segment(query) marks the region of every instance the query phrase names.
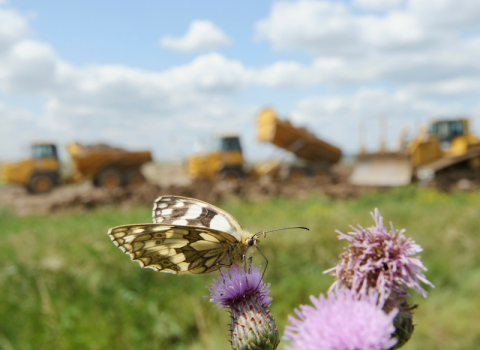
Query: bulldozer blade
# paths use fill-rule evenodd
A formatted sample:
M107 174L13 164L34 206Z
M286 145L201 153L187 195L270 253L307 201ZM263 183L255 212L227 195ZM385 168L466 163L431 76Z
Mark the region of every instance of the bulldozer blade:
M373 154L359 155L355 166L349 180L351 184L366 186L386 186L391 187L408 185L412 179L413 171L410 158L408 155L400 153L379 153Z

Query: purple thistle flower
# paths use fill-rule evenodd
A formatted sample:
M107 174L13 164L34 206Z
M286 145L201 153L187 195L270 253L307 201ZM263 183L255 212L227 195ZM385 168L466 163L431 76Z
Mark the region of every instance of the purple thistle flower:
M337 290L343 288L348 288L359 293L363 293L368 289L374 288L379 294L384 303L383 310L387 313L394 309L399 309L398 313L394 320L395 332L393 336L399 340L392 350L402 347L410 338L414 330L412 310L418 306L408 304L407 299L409 295L407 288L411 288L421 295L425 297L429 294L421 287L420 282L433 286L421 272L427 270L417 255L423 249L409 238L404 237L405 230L396 231L391 223L389 231L384 225L382 216L376 208L373 216L376 226L365 229L358 224L358 228L352 227L354 231L347 234L337 231L340 239L348 240L350 244L340 256L340 260L335 267L323 273L329 272L337 278L329 290Z
M337 266L324 272L333 274L337 278L330 290L346 287L362 292L369 288L374 288L379 292L382 299L387 299L394 290L396 299L404 299L409 295L406 287L412 288L419 294L425 297L429 294L420 286L420 281L430 286L434 287L421 272L427 270L418 256L414 256L422 251L422 248L411 239L404 236L405 230L396 231L391 223L390 231L384 226L382 216L377 208L375 212L371 214L377 226L365 229L358 224L358 228L351 226L354 231L347 234L337 231L340 239L348 240L350 244L341 255Z
M294 350L382 350L389 349L398 341L390 336L395 330L393 322L398 310L394 309L388 314L382 311L383 302L375 291L369 289L369 294L363 293L358 295L355 291L344 288L331 293L326 297L322 294L317 298L310 296L313 306L307 305L300 305L300 310L296 309L295 312L298 317L289 316L290 326L286 327L284 338L292 344L285 349Z
M260 268L254 268L253 264L249 264L246 271L243 266L232 265L229 269L221 271L219 277L214 279L212 287L207 287L210 292L210 301L223 309L227 309L231 314L231 319L230 330L232 349L251 350L256 349L275 350L280 341L277 327L267 308L271 304L272 298L268 296L270 285L263 282Z
M207 287L211 293L211 298L210 302L214 302L223 309L224 308L229 308L240 300L251 294L256 294L261 300L262 307L266 308L270 305L272 298L268 296L270 284L265 284L262 279L262 275L260 272L260 267L256 268L255 269L252 264L248 266L247 272L242 266L232 265L229 270L221 270L218 278L214 280L213 284L211 288Z

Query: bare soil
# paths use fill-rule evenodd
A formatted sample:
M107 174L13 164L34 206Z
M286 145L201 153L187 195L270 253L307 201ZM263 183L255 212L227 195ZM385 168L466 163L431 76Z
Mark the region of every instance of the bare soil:
M54 189L51 193L40 195L30 195L22 187L8 186L0 187L0 206L9 206L14 208L19 215L42 215L69 210L88 210L100 207L117 205L126 206L151 205L155 199L162 195L177 195L195 198L210 202L216 202L233 197L237 197L246 200L266 200L273 197L280 196L291 198L302 198L313 195L326 195L333 198L341 199L354 197L379 189L362 188L348 184L347 179L350 172L350 167L340 166L336 168L333 177L328 176L309 178L304 178L296 182L276 180L266 178L256 179L243 179L236 182L224 182L204 180L190 181L181 167L155 165L144 170L149 182L140 186L110 189L96 188L87 182L77 185L64 186Z

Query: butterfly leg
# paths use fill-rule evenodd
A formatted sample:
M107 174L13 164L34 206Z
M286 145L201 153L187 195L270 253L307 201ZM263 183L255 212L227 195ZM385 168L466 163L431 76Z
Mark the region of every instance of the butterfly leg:
M247 257L244 255L243 256L242 261L244 265L245 272L248 273L248 269L252 262L253 258L253 257L250 256L248 259L244 259Z
M246 255L243 255L242 258L242 262L244 265L245 272L247 272L247 265L251 263L252 261L252 257L250 257L247 259L246 260Z
M228 269L228 267L229 269L231 265L221 264L217 263L216 266L217 266L219 271L221 271L221 268L224 267Z

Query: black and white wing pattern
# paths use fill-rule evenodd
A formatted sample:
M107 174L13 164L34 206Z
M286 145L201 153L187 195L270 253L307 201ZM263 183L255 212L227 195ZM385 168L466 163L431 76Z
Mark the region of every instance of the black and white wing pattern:
M241 225L228 213L212 205L195 199L175 196L166 196L158 198L154 203L153 212L154 224L139 224L118 226L109 230L108 234L115 245L143 267L174 274L181 273L202 274L217 270L221 267L241 263L257 243L256 239L252 240L252 235L242 229Z
M221 209L208 203L196 199L177 196L163 196L158 198L154 202L152 216L154 223L196 226L213 229L228 233L240 240L243 228L233 216Z
M246 246L227 233L215 230L197 227L159 224L137 224L120 226L110 229L108 234L115 245L143 267L170 273L184 273L201 274L217 270L221 267L240 263L246 251Z

